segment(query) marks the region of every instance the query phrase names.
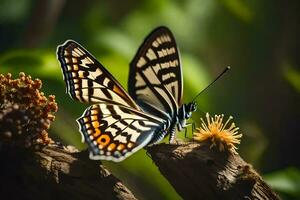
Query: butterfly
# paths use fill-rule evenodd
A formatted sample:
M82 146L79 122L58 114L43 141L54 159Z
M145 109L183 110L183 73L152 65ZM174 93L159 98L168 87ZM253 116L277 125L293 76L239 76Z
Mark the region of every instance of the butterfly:
M187 126L186 122L197 107L194 101L188 104L182 104L183 91L182 68L178 49L173 35L167 27L158 27L147 36L130 64L130 68L128 84L128 94L120 84L105 68L101 63L84 48L74 41L68 40L57 48L57 56L61 66L64 79L66 86L66 92L70 95L72 99L85 103L92 104L86 109L81 117L77 119L83 142L87 143L90 153L90 158L96 160L111 160L117 162L122 161L133 153L146 146L155 144L159 142L169 134L171 143L175 137L176 129L181 130Z

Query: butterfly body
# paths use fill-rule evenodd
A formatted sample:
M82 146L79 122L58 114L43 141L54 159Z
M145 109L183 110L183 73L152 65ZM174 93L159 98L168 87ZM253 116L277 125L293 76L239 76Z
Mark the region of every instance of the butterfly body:
M167 27L158 27L148 36L140 47L130 65L130 70L128 84L128 94L123 88L105 68L90 53L77 43L71 40L66 41L63 45L59 46L57 52L58 60L60 61L65 82L67 86L67 93L75 100L85 103L93 104L86 109L81 117L77 119L79 126L79 130L82 135L82 140L88 144L91 159L99 159L110 160L118 162L123 160L130 155L145 146L155 144L159 142L168 135L170 135L170 143L174 140L176 129L181 130L187 126L186 121L190 118L192 113L196 110L196 105L194 102L187 104L182 104L182 92L183 88L182 79L182 72L179 54L173 35Z
M162 129L158 131L148 145L156 144L158 143L168 135L170 135L169 138L170 143L174 142L175 135L176 133L176 129L179 131L181 131L188 126L186 125L187 120L191 118L192 112L196 111L197 107L196 103L194 102L192 102L188 104L184 104L179 108L177 113L174 118L170 121L168 120L167 122Z

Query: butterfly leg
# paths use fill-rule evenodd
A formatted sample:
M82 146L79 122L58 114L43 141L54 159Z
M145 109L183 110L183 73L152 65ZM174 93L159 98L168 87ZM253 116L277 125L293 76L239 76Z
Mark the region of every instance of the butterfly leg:
M184 128L185 128L185 138L187 138L187 130L188 126L192 126L192 134L194 131L194 122L190 123L187 123Z
M192 132L193 134L196 129L195 126L195 122L193 122L192 125Z
M185 134L184 135L186 139L187 137L187 127L185 127Z
M192 137L192 141L195 141L193 135L194 137L194 133L196 129L195 124L195 122L193 122L192 125L192 134L193 132Z

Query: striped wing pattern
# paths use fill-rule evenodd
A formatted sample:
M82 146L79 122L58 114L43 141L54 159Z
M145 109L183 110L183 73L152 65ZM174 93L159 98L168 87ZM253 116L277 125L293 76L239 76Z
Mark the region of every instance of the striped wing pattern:
M146 114L128 107L109 104L97 104L89 107L77 121L80 127L80 131L84 140L89 146L91 159L100 159L111 160L116 162L121 161L149 143L155 133L162 123L162 120L150 116Z
M77 121L79 125L79 129L82 135L83 142L86 142L90 150L90 159L98 159L111 160L116 162L121 161L130 155L134 152L148 144L153 137L154 133L165 123L163 119L158 118L149 114L143 113L139 107L122 87L104 67L86 50L76 42L69 40L62 45L58 47L57 55L61 65L63 74L67 87L67 91L73 99L81 102L94 104L86 109L83 115Z
M67 93L75 100L86 103L112 103L117 104L124 105L138 109L139 108L127 93L117 81L113 77L91 54L76 42L71 40L68 40L62 45L58 47L57 55L61 65L64 78L67 88Z
M182 103L182 92L183 88L181 67L179 54L174 37L168 28L164 27L160 27L151 32L140 47L130 65L130 72L128 89L131 96L144 110L158 116L165 116L170 119L175 115Z

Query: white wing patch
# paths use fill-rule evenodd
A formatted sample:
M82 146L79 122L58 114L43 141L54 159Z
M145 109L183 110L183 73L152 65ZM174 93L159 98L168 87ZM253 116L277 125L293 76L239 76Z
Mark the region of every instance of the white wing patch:
M90 157L93 159L101 159L117 161L121 161L134 152L143 147L152 139L155 131L159 129L165 121L140 112L130 108L117 105L98 104L87 108L83 115L77 120L79 125L83 140L88 144L91 152Z

